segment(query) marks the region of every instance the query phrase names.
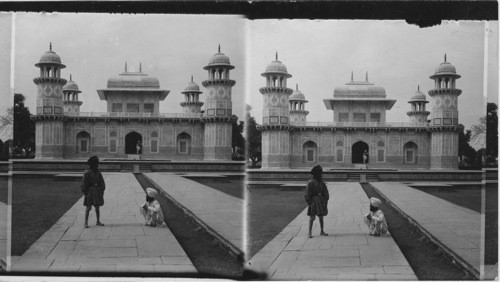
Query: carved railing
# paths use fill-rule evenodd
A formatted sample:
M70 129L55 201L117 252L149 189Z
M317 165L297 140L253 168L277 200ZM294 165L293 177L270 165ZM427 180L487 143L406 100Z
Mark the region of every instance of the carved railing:
M332 127L420 127L424 128L428 127L427 123L421 123L399 122L306 122L305 126L309 126Z
M85 112L73 113L69 112L64 114L70 117L98 117L121 118L202 118L203 113L163 113L131 112Z

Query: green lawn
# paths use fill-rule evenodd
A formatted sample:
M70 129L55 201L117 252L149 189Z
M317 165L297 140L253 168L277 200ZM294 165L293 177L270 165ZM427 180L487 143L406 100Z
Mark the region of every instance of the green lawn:
M248 191L248 201L247 212L249 240L248 245L248 257L251 258L270 241L277 235L294 219L307 207L304 197L304 191L281 191L277 188L255 188ZM308 221L308 217L304 217L304 221Z
M82 197L79 180L56 180L52 177L46 177L28 178L23 176L13 177L12 200L12 255L15 256L21 255L42 235L66 212Z

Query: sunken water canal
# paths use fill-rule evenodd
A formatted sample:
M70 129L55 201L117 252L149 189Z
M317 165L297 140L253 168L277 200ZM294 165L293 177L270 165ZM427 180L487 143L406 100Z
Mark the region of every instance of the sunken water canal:
M201 227L180 208L160 191L157 198L161 205L165 219L166 224L182 247L199 273L197 277L210 278L220 278L241 279L243 274L243 263L242 259L232 254L220 244L218 240ZM141 173L135 173L134 175L144 190L148 187L155 187L157 186Z
M369 183L360 183L368 197L378 197L382 202L382 210L385 215L391 235L396 243L411 266L415 274L419 280L477 280L473 275L468 273L464 269L454 262L452 258L445 253L436 245L432 242L419 230L389 204L385 200Z

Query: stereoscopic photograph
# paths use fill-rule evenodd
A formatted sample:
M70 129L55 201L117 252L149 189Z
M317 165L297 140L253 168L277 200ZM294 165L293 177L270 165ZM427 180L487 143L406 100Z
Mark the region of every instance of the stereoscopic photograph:
M424 28L401 21L349 21L261 20L250 22L250 66L248 103L252 113L246 122L254 128L249 138L257 137L261 151L248 150L253 167L247 170L248 202L249 268L266 273L272 280L464 280L497 277L497 205L497 184L483 186L483 167L496 167L497 149L487 143L490 137L496 142L497 133L486 135L485 126L494 120L496 129L498 89L498 22L443 21L440 25Z
M140 275L206 277L241 277L243 269L244 248L243 237L243 216L244 142L243 135L244 103L244 21L238 16L177 16L173 15L49 14L17 13L15 17L15 103L24 109L15 122L24 125L14 137L17 142L16 158L13 162L11 272L69 272L84 275L135 273Z
M498 21L446 21L423 27L401 20L253 19L236 15L205 15L73 13L0 13L0 44L3 48L0 82L3 92L0 114L0 270L10 275L136 277L172 277L267 280L493 280L498 278Z

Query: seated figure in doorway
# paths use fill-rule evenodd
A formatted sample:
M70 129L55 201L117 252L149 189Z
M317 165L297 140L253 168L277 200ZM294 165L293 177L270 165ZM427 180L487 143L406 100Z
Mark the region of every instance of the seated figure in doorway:
M163 225L164 219L163 213L159 202L155 198L158 192L152 188L146 188L146 203L140 207L140 212L144 216L146 223L144 225L154 227Z

